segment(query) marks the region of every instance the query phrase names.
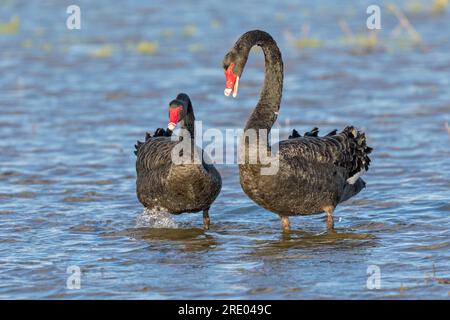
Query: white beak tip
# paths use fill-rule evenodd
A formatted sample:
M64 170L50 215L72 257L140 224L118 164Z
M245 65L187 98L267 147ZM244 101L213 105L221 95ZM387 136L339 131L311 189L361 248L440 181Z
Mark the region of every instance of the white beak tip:
M175 129L176 125L172 123L169 123L168 125L168 129L172 131Z
M240 78L241 77L237 76L236 81L234 87L233 93L233 97L236 98L238 93L239 83Z
M224 95L228 97L228 95L229 97L232 91L232 89L226 88L224 91Z

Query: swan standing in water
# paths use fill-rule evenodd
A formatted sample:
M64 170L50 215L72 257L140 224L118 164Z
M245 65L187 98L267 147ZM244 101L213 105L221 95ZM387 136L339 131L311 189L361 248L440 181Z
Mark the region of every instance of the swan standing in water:
M220 192L222 183L220 174L212 164L205 163L202 156L201 163L193 163L175 164L172 160L172 150L180 142L171 140L171 135L178 122L181 122L181 127L189 132L191 139L191 146L195 147L194 142L194 123L195 119L191 101L187 94L181 93L169 104L169 122L167 131L158 128L153 137L147 133L145 143L137 141L135 154L137 155L136 166L137 177L136 186L137 196L140 202L149 209L165 210L173 214L179 214L185 212L196 212L203 211L203 221L205 230L209 229L209 208Z
M301 137L295 129L289 139L279 142L279 168L275 175L261 175L261 162L250 163L247 156L239 166L241 186L246 194L259 205L279 215L284 230L289 230L289 216L327 213L327 230L334 232L333 211L337 205L357 194L366 186L360 175L367 170L370 162L368 155L372 149L367 147L365 135L350 125L338 134L336 130L323 137L318 137L316 128ZM283 80L283 63L280 51L276 43L270 35L263 31L255 30L243 34L224 58L223 65L226 77L225 95L237 96L239 81L244 69L251 48L256 45L262 48L265 58L265 78L259 100L246 124L244 132L251 129L261 133L260 129L265 129L265 137L258 136L268 141L267 136L277 118L282 94ZM255 150L259 155L258 143L251 144L246 138L243 146L245 155Z

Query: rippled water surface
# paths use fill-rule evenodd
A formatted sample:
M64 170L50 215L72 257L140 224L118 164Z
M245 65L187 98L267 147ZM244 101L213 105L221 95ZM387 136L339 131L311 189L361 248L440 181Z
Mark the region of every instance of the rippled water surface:
M421 36L422 44L414 45L405 31L393 34L398 21L382 1L382 26L376 46L346 40L338 22L345 22L355 35L365 35L366 8L370 1L313 1L198 1L132 1L113 6L110 1L78 1L82 11L82 30L67 31L65 7L58 1L8 1L0 1L0 298L141 298L248 298L252 299L345 298L450 298L450 134L444 124L450 121L450 7L443 14L432 14L429 1L395 1ZM237 100L223 97L224 79L221 63L223 56L240 34L255 27L269 31L278 42L283 54L285 67L285 90L277 125L285 138L292 127L305 132L316 125L326 132L352 124L366 131L369 144L374 148L372 165L366 176L367 189L335 210L337 235L326 234L323 215L291 218L292 233L282 234L277 216L255 205L241 190L236 165L217 165L223 180L223 190L211 209L211 230L203 232L201 214L186 214L174 217L144 212L135 195L135 167L134 144L145 132L167 124L167 104L180 90L191 94L196 115L205 128L242 128L257 99L263 76L263 56L256 50L249 59ZM68 266L81 267L81 289L70 290L66 287ZM381 289L369 291L367 269L373 264L381 269ZM297 41L303 30L304 41Z

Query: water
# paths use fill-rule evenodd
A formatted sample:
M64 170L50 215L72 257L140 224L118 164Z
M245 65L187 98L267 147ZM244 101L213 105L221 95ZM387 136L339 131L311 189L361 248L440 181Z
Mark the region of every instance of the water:
M143 212L137 217L136 222L136 227L141 228L155 228L172 229L176 229L180 228L179 224L174 221L171 215L168 211L161 210L161 208L157 208L151 209L145 208Z
M67 31L65 8L57 1L1 1L0 21L5 22L15 15L20 19L19 31L0 34L0 298L141 298L239 298L262 299L346 298L383 299L449 298L450 256L450 135L444 127L450 120L450 14L432 15L427 1L418 2L422 7L410 7L407 1L397 1L423 39L423 45L413 46L404 32L397 41L389 35L398 23L382 1L382 28L377 48L371 52L343 41L338 21L344 19L354 33L365 32L366 7L370 2L350 1L344 5L337 1L285 2L234 1L218 2L134 1L114 7L109 1L78 1L82 11L82 31ZM368 188L335 210L337 235L326 235L323 215L291 218L292 233L282 235L278 218L249 201L240 188L236 165L217 165L223 180L223 190L211 209L211 230L203 232L201 214L187 214L171 217L158 212L145 215L135 195L134 143L148 131L167 124L167 104L180 90L191 94L197 119L203 120L204 128L242 128L255 102L263 77L263 56L257 52L251 56L236 100L223 97L224 79L220 61L240 34L255 27L269 31L279 43L285 62L285 91L277 124L285 138L292 127L304 131L318 125L323 133L352 124L366 131L369 144L374 148L372 165L365 178ZM304 23L310 24L309 37L321 40L323 45L298 48L288 41L287 30L297 38ZM81 290L71 290L66 287L69 266L81 267ZM381 271L381 289L369 291L367 269L374 264ZM142 41L152 48L147 55L137 49Z

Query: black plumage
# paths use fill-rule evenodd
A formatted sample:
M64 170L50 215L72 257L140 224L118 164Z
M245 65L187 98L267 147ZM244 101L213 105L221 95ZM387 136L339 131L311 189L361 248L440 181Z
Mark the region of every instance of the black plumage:
M297 138L302 136L298 133L298 131L294 129L293 130L293 131L291 135L289 135L288 139L292 139Z
M334 131L329 132L326 136L332 136L337 134L337 129L332 130Z
M366 145L365 135L352 126L348 126L338 134L336 129L323 137L318 137L318 128L314 128L303 137L294 129L288 140L280 141L278 153L279 162L278 171L272 175L261 175L261 169L264 165L259 163L253 164L246 161L239 166L240 172L240 183L245 193L255 202L268 210L280 215L284 229L289 229L288 215L306 215L327 212L327 228L333 231L333 211L338 204L357 194L365 187L365 183L359 176L363 171L368 169L370 162L368 154L373 150ZM246 33L240 37L233 47L225 56L223 64L225 69L233 64L233 72L239 79L242 74L251 48L255 45L261 46L265 56L265 78L259 101L248 120L245 129L266 129L268 133L276 120L280 106L283 84L283 63L281 53L276 43L270 35L263 31L255 30ZM245 153L259 148L258 144L251 144L245 139L245 144L241 146Z
M179 214L185 212L196 212L203 211L204 228L209 229L209 208L220 192L222 183L220 174L212 164L206 163L202 156L201 163L174 164L172 160L172 150L180 142L171 140L172 130L166 130L159 128L153 136L146 132L145 143L139 142L135 145L137 179L136 184L137 197L144 206L151 209L156 208L167 211L173 214ZM194 144L194 123L195 119L191 102L188 96L180 93L177 98L179 102L185 108L185 115L179 119L182 128L189 131L191 138L191 147L196 148L199 155L203 154L202 150Z
M307 137L317 137L319 132L319 131L317 127L315 127L310 131L305 133L304 136Z

